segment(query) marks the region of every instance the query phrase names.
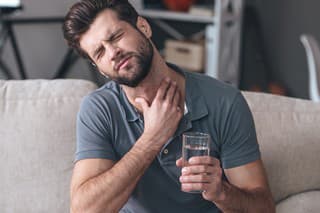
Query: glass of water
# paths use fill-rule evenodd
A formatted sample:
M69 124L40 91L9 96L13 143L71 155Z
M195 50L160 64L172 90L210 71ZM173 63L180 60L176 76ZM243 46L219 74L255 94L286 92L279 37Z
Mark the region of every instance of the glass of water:
M188 161L191 157L198 156L209 156L210 150L210 138L209 134L198 132L186 132L182 134L183 139L182 154L183 162L183 166L187 166L188 165ZM201 193L201 191L192 191L189 193Z

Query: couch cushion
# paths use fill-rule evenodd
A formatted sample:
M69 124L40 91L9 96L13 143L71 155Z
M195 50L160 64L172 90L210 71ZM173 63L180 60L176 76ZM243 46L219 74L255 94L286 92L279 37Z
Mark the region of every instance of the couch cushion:
M83 96L87 94L95 88L94 84L90 82L82 80L28 80L24 81L0 81L0 181L1 185L0 202L0 212L30 212L34 213L41 212L69 212L69 187L71 171L73 166L73 156L75 148L75 121L80 102Z
M319 213L320 211L320 191L309 191L311 192L306 192L291 196L288 198L282 201L277 205L276 210L277 213Z
M320 189L320 109L320 104L309 101L274 95L259 93L245 92L244 94L252 111L256 127L258 140L260 145L263 160L267 171L271 189L276 201L280 201L290 195L305 191L316 189Z

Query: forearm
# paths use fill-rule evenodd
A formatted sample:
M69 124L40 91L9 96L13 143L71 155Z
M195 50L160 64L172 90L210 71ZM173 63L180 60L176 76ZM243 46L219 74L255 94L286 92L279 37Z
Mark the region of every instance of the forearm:
M218 208L222 210L222 212L229 213L237 213L241 212L246 213L254 213L258 212L263 213L274 213L275 211L274 203L271 195L266 189L259 188L252 190L243 190L236 187L226 182L223 182L223 192L220 200L214 202Z
M137 183L158 153L161 147L154 146L150 146L154 142L148 137L142 136L125 156L119 161L109 170L97 176L90 179L80 186L74 194L72 201L75 205L76 209L74 212L118 212L120 208L124 205L129 198Z

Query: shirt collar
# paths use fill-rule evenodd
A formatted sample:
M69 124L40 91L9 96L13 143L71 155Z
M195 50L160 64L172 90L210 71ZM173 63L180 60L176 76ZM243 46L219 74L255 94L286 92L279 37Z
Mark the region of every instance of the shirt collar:
M186 115L191 121L199 119L207 115L208 111L206 103L204 98L202 94L199 94L200 90L201 92L200 86L197 81L192 80L193 76L192 78L193 73L187 72L173 65L171 65L173 69L181 73L185 76L186 86L185 84L186 89L185 94L185 100L187 109L187 113Z

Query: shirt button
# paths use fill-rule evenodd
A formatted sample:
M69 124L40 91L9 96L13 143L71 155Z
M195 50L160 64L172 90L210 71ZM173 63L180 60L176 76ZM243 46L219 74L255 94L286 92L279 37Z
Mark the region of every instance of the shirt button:
M168 152L168 149L164 149L163 153L166 154L168 154L169 150Z

